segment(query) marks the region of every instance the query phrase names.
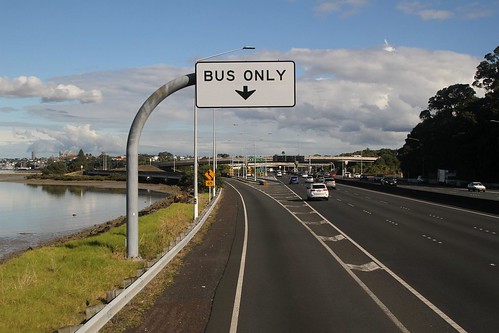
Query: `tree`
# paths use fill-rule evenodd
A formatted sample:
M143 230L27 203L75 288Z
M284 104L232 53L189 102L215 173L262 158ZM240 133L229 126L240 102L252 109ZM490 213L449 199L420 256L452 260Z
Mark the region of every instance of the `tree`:
M159 160L159 162L164 162L173 161L174 157L174 155L172 153L168 152L161 152L158 154Z
M49 164L41 172L45 175L53 175L58 174L58 175L67 173L68 169L65 161L52 161L54 162L49 162Z
M93 164L91 160L91 155L86 155L82 149L80 149L77 157L69 162L68 165L68 171L72 172L76 171L85 170L92 170L93 168Z
M363 157L379 157L375 162L371 163L362 163L362 173L373 174L379 173L388 174L396 174L400 173L400 163L397 157L397 150L388 149L372 150L368 148L361 151L357 151L353 153L344 153L339 156L345 156L360 155ZM361 169L361 162L351 162L348 164L348 168L355 168L356 171Z
M477 68L477 71L474 78L473 86L485 89L486 91L486 95L490 97L490 95L497 95L499 92L499 46L494 49L493 53L489 53L484 56L485 60L480 63Z
M81 161L85 160L85 155L83 150L81 149L80 148L78 155L78 160L82 160Z
M442 116L457 116L459 112L465 110L468 104L474 101L476 92L467 84L454 84L437 92L435 96L430 98L428 104L428 111L434 116L445 114Z

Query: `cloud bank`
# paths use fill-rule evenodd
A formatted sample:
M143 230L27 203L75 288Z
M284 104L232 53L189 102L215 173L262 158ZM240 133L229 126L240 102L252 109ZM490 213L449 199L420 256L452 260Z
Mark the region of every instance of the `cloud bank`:
M4 78L0 78L0 97L18 98L35 97L40 97L44 103L55 102L61 102L65 101L76 100L82 103L98 103L102 98L102 93L98 90L91 90L87 91L71 84L65 84L43 83L39 78L32 76L20 76L14 79Z
M381 44L375 47L364 49L292 49L287 52L260 52L252 56L256 60L270 60L283 59L295 61L297 69L297 105L293 108L255 109L200 109L198 113L200 155L211 156L212 146L213 114L216 119L217 152L237 155L253 153L271 155L284 151L288 154L337 154L361 149L400 148L411 129L419 123L419 113L427 107L428 99L441 89L457 83L471 83L480 59L464 54L446 51L435 51L397 46L396 52L385 52L386 44ZM125 154L126 140L131 123L141 105L160 86L180 76L193 72L193 68L180 68L163 65L126 69L119 71L95 72L59 79L83 87L93 87L93 90L59 89L60 96L37 79L2 80L0 85L3 96L35 96L43 96L45 103L7 109L1 114L12 119L11 126L0 127L0 131L8 131L11 140L2 140L6 135L0 135L0 147L12 142L12 133L18 133L16 139L25 143L27 152L48 153L83 149L86 153L99 154L103 151L112 154ZM186 155L193 153L193 120L194 88L190 87L177 92L161 103L148 120L141 137L139 152L156 154L163 151ZM82 103L53 103L70 97Z

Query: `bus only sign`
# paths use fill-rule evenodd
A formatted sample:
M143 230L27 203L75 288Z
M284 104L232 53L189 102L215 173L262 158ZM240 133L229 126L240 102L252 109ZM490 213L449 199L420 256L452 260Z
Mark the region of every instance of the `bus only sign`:
M196 107L201 108L238 108L261 107L292 107L296 105L295 65L293 61L258 61L254 62L196 62Z

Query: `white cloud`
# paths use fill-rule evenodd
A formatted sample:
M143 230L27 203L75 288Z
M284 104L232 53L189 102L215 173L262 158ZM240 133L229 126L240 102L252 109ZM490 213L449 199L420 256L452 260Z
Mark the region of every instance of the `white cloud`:
M32 76L20 76L13 79L5 78L7 77L0 78L0 97L18 98L37 97L41 97L43 102L60 102L64 101L77 100L83 103L91 103L100 102L102 98L101 92L95 89L87 91L71 84L65 84L43 83L39 78Z
M452 7L447 9L440 8L438 9L433 7L442 4L437 2L405 1L398 4L397 8L406 14L419 16L422 20L446 20L454 18L474 20L493 15L497 8L497 2L493 4L487 1L484 3L477 1L469 2L463 5L459 5L458 3L446 3Z
M297 106L292 108L258 109L215 109L218 153L244 154L257 149L258 154L280 154L283 150L290 154L337 154L365 148L401 148L407 134L419 121L419 113L427 107L428 99L441 89L455 83L471 83L480 59L453 52L397 47L397 52L387 52L380 46L367 49L335 49L327 50L293 49L288 52L261 52L252 56L256 59L290 59L295 61L297 68ZM83 87L96 87L105 97L100 104L52 104L49 109L43 105L18 106L2 114L6 117L12 117L11 126L0 124L0 134L8 130L8 135L0 135L0 150L15 141L29 143L25 147L28 152L34 150L37 154L82 149L87 153L98 154L102 152L125 154L127 135L134 117L142 104L160 86L182 75L190 73L192 69L163 66L151 66L119 71L97 72L59 79ZM190 87L176 92L161 103L147 121L140 139L140 152L155 153L167 151L177 154L193 154L193 118L194 88ZM200 155L210 155L212 150L213 109L199 109L198 114ZM11 131L15 125L17 138Z
M37 138L29 145L27 151L29 152L58 154L56 153L60 152L72 151L77 153L81 148L85 152L97 153L102 152L121 153L124 145L122 138L118 136L105 134L99 134L94 130L92 130L90 124L86 124L81 126L66 125L62 131L52 131L44 129L38 129L34 132L24 133L31 139Z
M446 10L422 10L417 13L423 20L443 20L451 18L454 16L453 12Z
M479 19L490 16L494 15L497 11L499 3L497 0L494 7L490 3L484 4L474 1L476 2L470 2L463 5L457 8L457 12L459 16L464 18L473 20L474 19Z
M400 48L397 53L386 53L381 48L358 50L320 50L296 49L288 53L288 58L294 59L303 72L297 83L298 102L296 108L289 112L286 120L280 119L280 128L291 127L295 132L323 138L327 142L333 138L340 142L344 149L327 144L315 148L338 153L361 147L378 147L382 146L394 148L401 146L406 135L419 121L419 112L426 108L428 99L444 87L457 83L471 83L479 60L472 57L451 52L434 52L420 49Z
M417 1L413 1L411 2L403 2L398 4L397 8L403 12L410 15L415 15L419 16L422 20L443 20L451 18L454 16L454 12L450 10L437 9L431 8L431 3L425 3Z
M314 8L316 14L320 16L328 15L333 12L341 13L342 17L347 17L351 16L355 14L363 7L368 4L368 0L336 0L332 1L328 1L322 2Z

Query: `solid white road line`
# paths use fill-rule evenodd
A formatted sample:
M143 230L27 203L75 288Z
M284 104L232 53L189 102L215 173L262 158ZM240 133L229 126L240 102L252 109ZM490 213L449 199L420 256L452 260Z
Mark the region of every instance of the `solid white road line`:
M241 199L243 207L245 222L245 228L243 246L241 257L241 260L237 285L231 321L230 330L231 333L236 333L238 324L239 315L242 293L243 282L244 278L245 265L247 253L248 235L248 220L246 207L244 199L240 192L236 188L230 184L226 183L232 187L239 195Z

